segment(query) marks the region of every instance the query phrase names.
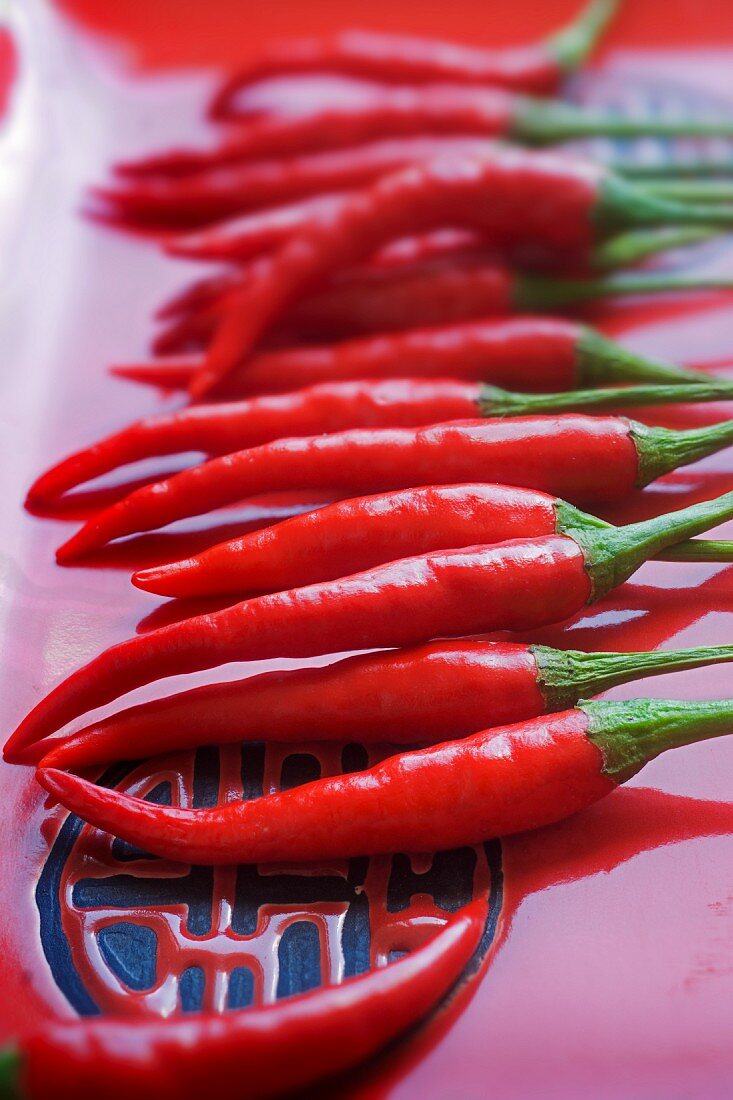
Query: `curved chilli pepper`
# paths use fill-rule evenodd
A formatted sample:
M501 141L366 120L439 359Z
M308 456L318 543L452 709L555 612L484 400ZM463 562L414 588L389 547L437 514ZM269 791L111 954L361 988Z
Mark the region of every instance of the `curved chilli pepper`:
M500 255L468 231L440 230L417 237L402 238L385 247L366 263L340 273L329 284L331 295L346 292L350 301L371 293L375 286L383 293L385 280L391 293L404 293L415 279L441 278L447 267L451 277L469 278L488 263L510 259L525 270L575 275L616 270L669 250L693 245L716 236L717 230L699 226L682 226L630 231L616 235L597 247L582 262L574 255L566 256L558 263L545 248L520 249L509 255ZM173 318L170 327L155 338L161 354L193 339L206 344L229 307L249 284L250 272L246 270L243 274L201 280L177 294L155 312L160 319Z
M381 179L370 188L350 196L329 216L314 217L290 242L252 265L246 286L232 298L201 374L194 381L193 390L198 397L243 359L284 312L339 271L362 262L390 240L450 225L480 230L500 245L538 247L589 256L596 231L643 225L697 222L710 226L711 212L658 199L596 166L557 156L502 149L491 156L415 166Z
M395 852L445 850L558 822L605 796L663 751L732 732L733 701L694 702L646 699L620 702L584 700L574 709L484 731L467 738L393 756L367 771L318 780L287 791L204 810L190 810L154 805L114 790L98 787L72 774L54 770L37 772L40 785L83 819L161 857L193 864L213 864L306 861Z
M476 263L424 272L396 273L390 278L368 284L333 286L302 301L289 314L284 334L291 344L305 340L344 339L359 333L382 333L429 325L449 324L525 312L551 312L598 299L642 294L710 290L731 290L733 279L700 279L659 273L621 273L601 278L549 278L518 276L504 265ZM241 362L233 352L234 368Z
M125 1019L97 1018L68 1022L51 1021L3 1055L0 1095L33 1100L51 1100L63 1096L94 1100L102 1094L112 1100L160 1100L164 1097L195 1100L211 1092L227 1095L236 1081L236 1096L253 1100L277 1096L358 1064L432 1012L460 979L478 946L485 926L486 902L477 900L457 912L425 943L386 967L275 1004L219 1015L211 1014L165 1019ZM407 932L404 946L412 948L415 939Z
M604 382L661 381L676 383L705 381L705 374L642 358L587 327L567 319L521 316L415 329L388 335L362 337L333 345L299 347L260 353L239 366L219 389L236 394L276 393L325 382L388 377L423 377L452 378L484 382L526 392L560 391ZM173 389L187 387L199 361L195 357L173 363L157 362L113 366L112 373L120 377Z
M540 94L551 93L567 74L580 67L592 50L618 6L618 0L592 0L573 23L545 40L532 45L496 50L372 31L345 30L332 37L291 40L272 46L247 67L232 75L215 96L210 107L210 116L217 119L237 117L236 98L245 88L263 80L284 75L330 72L389 83L417 84L443 82L491 85Z
M482 480L543 490L578 503L619 499L667 472L718 451L733 442L733 420L697 430L677 431L647 426L619 417L596 417L570 414L496 420L454 422L413 429L358 429L329 435L287 439L212 459L159 482L140 488L92 518L56 552L63 563L119 537L160 527L267 492L300 489L330 490L345 497L413 486Z
M293 231L301 228L314 215L329 213L344 203L344 194L330 194L309 196L291 204L270 207L220 222L203 230L177 235L166 242L166 251L173 256L205 260L230 261L243 261L281 245Z
M367 262L339 275L339 281L347 281L351 284L394 273L396 268L401 273L414 267L449 259L453 262L474 259L486 260L489 253L485 242L476 234L468 230L440 229L428 233L395 239L374 254ZM249 280L249 268L199 280L174 296L156 310L155 317L162 319L185 316L203 308L225 304L228 295L244 288ZM672 232L676 240L682 232L686 235L693 230L697 234L704 232L707 237L713 231L696 227L675 227L671 230L636 231L643 234L643 249L652 248L648 235L654 233L654 244L660 243L659 251L666 249L666 240L659 241L659 234ZM258 215L245 219L255 228L248 245L255 246L262 223ZM291 231L283 229L278 245L292 237ZM297 230L309 224L309 217L304 217ZM256 251L273 251L269 247ZM263 219L266 227L269 219Z
M229 661L311 656L349 650L411 646L441 636L458 636L504 629L523 630L564 620L630 576L643 562L660 551L733 516L733 493L662 517L620 528L603 527L568 505L556 505L556 535L435 552L402 560L345 578L260 597L211 614L197 616L115 645L69 676L30 712L4 746L6 759L13 760L22 749L48 735L86 711L105 704L128 691L162 677L206 669ZM580 462L589 462L581 449Z
M338 210L349 199L347 194L331 194L309 198L289 205L269 208L215 224L203 230L174 236L166 242L166 251L171 255L201 260L214 260L220 262L242 262L272 250L286 242L293 233L307 226L313 217L321 218ZM482 243L478 237L465 231L444 230L424 237L410 238L389 244L375 257L370 266L384 266L388 264L411 262L438 254L448 254Z
M328 286L348 287L353 294L384 280L402 280L413 274L425 275L440 271L449 263L452 270L473 267L496 259L496 253L474 234L464 230L439 230L427 234L395 240L364 263L340 273ZM252 272L247 264L243 271L201 279L177 293L156 310L157 319L172 321L173 329L157 338L174 344L176 333L181 340L193 334L207 340L232 301L250 284ZM672 244L689 244L691 233L696 241L702 235L707 239L717 231L698 227L682 227L678 229L634 231L612 240L603 246L605 256L610 248L622 250L625 264L667 249L670 243L669 234L673 234ZM525 259L536 267L542 263L542 257L538 253ZM570 272L579 273L577 266Z
M209 685L134 707L70 736L43 757L40 767L73 770L207 745L266 739L277 742L337 741L428 744L472 734L488 725L502 725L565 709L586 697L641 678L733 660L732 645L667 652L615 653L588 653L506 643L459 641L431 643L416 649L354 656L325 667L268 673L238 681ZM28 762L38 762L43 743L34 746Z
M305 228L311 219L334 214L348 201L349 195L342 193L310 197L287 205L270 207L216 223L209 227L171 237L166 243L166 250L172 255L201 260L235 262L239 263L273 250L295 232ZM669 248L706 239L714 232L708 228L697 224L667 227L654 231L646 230L638 247L628 256L629 242L623 237L621 256L615 257L620 248L614 241L610 258L607 250L601 254L602 266L609 266L612 258L617 267ZM397 242L387 246L374 262L380 264L411 261L438 253L438 245L444 253L469 245L475 247L482 241L476 234L445 230L426 238ZM714 210L709 217L715 222ZM428 250L425 243L434 245Z
M129 182L122 188L98 187L91 192L93 196L127 218L173 225L201 224L244 212L363 187L391 172L441 156L482 155L493 145L484 139L449 136L419 137L378 141L342 150L335 150L282 159L262 160L223 166L185 178L137 180Z
M700 380L698 384L633 386L526 395L482 384L447 379L434 381L416 379L328 383L285 394L258 397L238 402L191 407L143 420L71 456L42 475L29 489L28 502L48 500L122 465L155 456L191 451L217 455L257 446L284 437L307 436L353 428L414 426L475 417L525 416L543 412L730 400L733 396L733 383Z
M733 129L730 119L724 117L702 121L692 118L627 117L590 111L568 103L552 102L511 93L502 89L440 84L419 87L395 86L369 89L357 102L347 99L316 108L313 112L288 115L262 115L249 119L225 145L206 151L177 150L138 163L131 171L156 173L197 171L234 162L345 148L380 139L449 135L512 139L527 144L550 144L583 137L602 136L625 138L649 136L684 137L730 137ZM130 173L131 165L123 165L121 171Z
M174 226L198 225L245 212L363 187L396 170L442 157L482 156L493 149L492 143L484 139L444 136L440 137L418 137L373 142L346 149L275 160L254 161L221 167L186 178L138 180L130 182L123 188L97 187L91 195L124 219ZM621 175L635 177L638 165L619 164L614 167ZM687 168L687 164L675 165L675 173Z
M384 333L432 324L448 324L495 316L501 317L537 306L544 309L544 300L531 297L541 280L517 279L504 264L482 256L463 256L452 261L413 265L375 272L353 269L341 275L320 292L309 294L287 311L274 332L277 345L289 347L305 342L347 339L361 333ZM154 337L151 347L154 355L168 356L210 348L217 333L241 307L251 285L249 278L241 289L228 291L220 300L188 308ZM250 360L248 351L211 389L219 388L241 363ZM581 297L592 294L592 282L584 287ZM560 286L560 280L553 279L553 287ZM167 311L173 304L168 302L163 308Z
M234 593L262 594L336 579L392 561L433 551L553 534L558 530L557 512L569 505L542 492L503 485L478 483L430 486L340 501L215 545L190 558L138 571L131 580L140 589L161 595L186 598ZM677 558L707 549L709 542L681 545L668 552ZM716 543L717 559L723 547Z

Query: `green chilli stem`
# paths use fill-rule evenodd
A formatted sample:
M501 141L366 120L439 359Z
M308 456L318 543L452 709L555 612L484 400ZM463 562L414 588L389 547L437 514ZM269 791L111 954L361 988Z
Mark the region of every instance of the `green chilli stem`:
M557 531L574 538L583 551L587 571L591 581L591 600L596 600L627 579L645 562L667 548L695 536L733 517L733 491L717 498L651 519L621 527L599 528L595 522L590 526L584 521L583 514L561 502L556 502Z
M580 390L543 394L528 394L505 391L493 386L482 385L479 406L482 415L487 417L532 415L558 411L589 410L615 408L640 405L658 405L685 402L702 402L733 399L733 383L702 383L695 385L666 385L652 384L626 387Z
M678 202L656 195L646 188L617 174L609 172L600 182L593 214L594 224L605 232L634 227L672 225L676 227L688 225L705 225L708 229L713 225L733 225L733 208L702 204L698 206Z
M638 487L642 487L678 467L690 464L717 452L733 443L733 419L722 423L698 429L676 430L649 426L630 420L630 429L638 457Z
M6 1047L0 1051L0 1100L20 1100L21 1096L19 1081L19 1075L21 1056L14 1047Z
M657 197L692 203L729 203L733 207L733 182L725 180L698 180L694 181L673 179L652 179L643 182L644 189ZM729 166L729 171L733 171L733 161Z
M666 750L687 745L733 732L733 700L684 702L671 700L644 699L618 702L605 700L583 701L577 705L588 715L589 725L585 735L601 750L604 762L603 771L618 783L624 782L648 762Z
M592 112L564 103L521 97L516 102L511 126L512 136L530 144L550 144L572 139L597 136L628 138L648 136L683 137L733 137L733 121L726 118L702 122L695 119L630 118Z
M671 547L655 555L656 559L673 562L728 563L733 562L733 541L693 539L676 546Z
M710 377L701 372L649 360L635 354L590 328L584 328L576 344L576 363L577 379L580 386L593 386L610 381L615 382L654 381L682 384L698 384L708 381Z
M733 645L691 648L685 650L632 652L628 653L602 652L589 653L571 650L559 650L539 645L531 647L538 669L538 680L543 698L549 711L566 709L575 705L578 700L642 678L733 661Z
M519 310L542 310L565 307L603 298L663 293L676 293L690 291L733 290L733 277L725 278L718 277L698 278L657 273L630 273L626 272L593 279L553 279L538 277L521 277L516 280L514 292L514 303Z
M596 246L593 250L590 264L595 271L610 271L630 266L644 259L669 250L686 247L709 240L719 235L719 229L712 227L693 225L688 226L682 225L643 230L633 230L619 234Z
M679 161L671 160L662 163L658 161L647 163L620 160L604 162L608 168L626 177L645 181L656 177L661 181L673 180L675 177L704 179L720 175L724 176L733 174L733 157L722 160Z
M546 48L555 59L560 68L567 72L571 72L581 67L593 50L605 30L618 10L620 0L591 0L577 18L567 26L546 39Z

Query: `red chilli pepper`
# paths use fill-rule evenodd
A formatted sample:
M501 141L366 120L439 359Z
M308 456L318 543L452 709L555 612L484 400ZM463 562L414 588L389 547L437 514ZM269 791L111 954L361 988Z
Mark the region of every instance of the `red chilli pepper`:
M70 736L43 757L40 767L72 770L210 745L267 739L274 742L337 741L362 743L429 744L465 736L485 728L487 722L502 725L565 709L578 701L636 679L733 660L733 645L666 652L618 653L586 653L515 644L459 641L431 643L416 649L354 656L325 667L269 673L233 682L209 685L134 707ZM38 762L44 747L42 742L27 755L28 762Z
M120 168L125 174L171 174L214 168L235 162L267 158L283 158L305 153L346 148L381 139L451 135L463 137L504 138L528 144L545 145L584 137L603 136L626 138L649 136L682 137L731 137L733 126L727 117L702 121L692 118L627 117L589 111L571 104L538 100L499 89L437 84L420 87L398 86L369 89L356 103L348 97L310 112L287 115L257 115L239 129L238 135L214 150L176 150Z
M119 537L160 527L267 492L301 489L328 490L344 497L414 486L482 480L543 490L578 503L617 500L671 470L712 454L733 442L733 421L698 429L679 431L647 426L619 417L597 417L568 414L555 416L457 422L407 429L359 429L333 434L283 440L216 458L139 489L93 517L56 552L63 563Z
M208 1014L166 1019L126 1019L96 1018L66 1022L52 1021L2 1054L0 1065L0 1096L32 1100L55 1100L59 1097L94 1100L103 1095L110 1100L161 1100L165 1097L196 1100L211 1092L251 1100L262 1100L302 1087L362 1062L433 1011L461 978L478 946L485 926L486 904L479 900L458 911L427 943L412 950L415 938L407 931L403 940L410 954L378 970L274 1004L221 1015Z
M663 273L622 273L595 279L544 278L533 276L519 276L500 264L475 263L431 271L401 274L368 284L333 286L304 300L289 312L284 330L278 329L278 337L286 336L290 345L313 339L317 341L345 339L360 333L382 333L429 325L451 324L524 312L552 312L598 299L650 294L708 290L730 290L733 286L731 278L697 279ZM241 361L234 350L232 357L235 370Z
M242 262L272 250L287 241L293 232L304 228L314 216L321 218L338 210L348 198L343 194L330 194L309 198L293 204L268 208L219 223L200 231L175 236L166 243L166 251L171 255L202 260ZM393 242L375 258L371 266L383 266L415 261L437 255L452 254L467 247L476 247L481 239L467 231L443 230L427 236Z
M567 27L537 44L494 50L373 31L345 30L330 38L316 38L287 41L270 48L247 67L231 76L213 99L210 109L211 118L237 118L236 99L243 90L262 80L285 75L329 72L389 83L421 84L441 81L472 84L486 84L540 94L553 92L566 75L580 67L590 53L618 7L618 0L592 0L577 19Z
M165 246L169 254L192 259L241 263L273 250L287 241L293 233L307 227L311 220L336 211L347 201L348 195L320 196L239 216L197 231L172 237ZM446 256L479 254L486 257L487 245L477 232L445 229L418 237L404 238L389 244L375 256L368 266L367 271ZM622 238L622 254L617 241L602 248L590 256L590 266L603 269L622 266L670 248L675 248L709 238L715 231L704 225L667 227L663 229L637 231L632 239L636 246L633 250L627 237ZM563 270L579 269L578 257L548 254L546 249L519 249L510 259ZM715 221L715 211L710 216Z
M371 378L451 378L488 383L525 392L547 392L586 387L600 382L647 381L674 382L706 380L703 374L640 357L585 326L564 318L523 317L494 319L410 330L403 333L363 337L333 345L299 347L260 353L239 366L219 389L233 395L283 392L320 383ZM119 377L173 389L186 388L200 360L194 357L173 363L157 362L114 366L111 371Z
M363 187L387 174L416 163L422 163L444 156L448 159L487 154L494 146L486 139L444 136L440 137L418 137L372 142L350 148L281 159L257 161L216 167L185 178L162 178L133 180L121 189L103 187L94 189L92 195L110 210L127 220L182 226L200 224L240 213ZM708 162L674 164L676 174L689 169L707 170ZM640 166L620 163L616 167L621 174L637 176ZM683 191L675 197L696 201L697 191L693 182L689 193ZM724 173L732 167L727 164L719 170Z
M285 311L341 270L364 261L388 241L448 225L477 229L499 245L539 247L589 256L597 229L612 230L640 225L699 222L710 226L710 210L684 206L649 196L635 186L595 166L552 155L502 149L491 156L412 167L381 180L368 189L348 197L330 217L315 219L276 253L253 264L247 286L233 298L199 375L193 380L192 391L199 397L237 365Z
M57 770L36 773L42 786L83 819L163 858L194 864L267 863L320 860L402 851L427 852L454 848L554 823L604 797L664 750L731 733L733 701L695 702L646 699L627 701L585 701L572 710L487 730L464 739L394 756L366 771L318 780L284 792L204 810L191 810L154 805Z
M548 536L430 553L397 561L350 577L260 597L208 615L201 615L116 644L61 682L23 721L5 745L6 760L19 760L19 752L85 712L159 678L206 669L229 661L311 656L339 651L410 646L441 636L456 636L500 630L524 630L564 620L626 579L652 555L733 516L733 493L716 500L628 527L610 528L564 504L556 506L556 533ZM595 464L581 448L576 454L584 466Z
M567 410L621 408L642 405L719 401L733 399L733 382L704 382L701 375L698 384L668 385L653 384L605 389L575 390L564 393L527 395L472 382L415 379L328 383L285 394L255 397L244 401L191 407L143 420L72 455L42 475L29 489L28 502L46 501L122 465L156 456L192 451L218 455L254 447L285 437L308 436L354 428L419 426L444 421L482 417L513 417Z
M162 178L133 180L120 189L104 187L94 188L92 195L125 217L159 224L186 225L199 224L241 213L322 196L363 187L385 175L413 164L433 160L437 156L453 157L483 154L493 146L483 138L439 137L417 137L373 142L343 150L328 151L283 159L263 160L222 166L184 178Z
M417 236L403 237L390 242L362 265L339 275L339 279L347 279L351 282L372 278L398 269L402 272L411 267L448 258L454 262L458 259L478 258L486 260L488 251L485 242L477 235L467 230L442 229ZM228 272L199 280L175 295L155 311L158 320L190 315L199 309L224 304L229 295L245 287L249 277L248 265L243 270ZM255 255L274 250L269 244L279 245L291 238L293 228L300 230L309 225L313 215L306 209L301 219L292 227L278 224L281 208L240 219L240 225L247 224L248 229L243 238L247 249ZM332 200L328 207L334 212L339 207ZM346 196L340 196L340 206L346 201ZM236 260L238 255L221 257ZM324 203L320 210L327 209Z
M458 485L436 485L340 501L213 546L188 559L142 570L133 574L132 581L139 588L159 595L185 598L234 593L261 594L295 588L354 574L396 560L436 551L553 534L557 529L556 510L568 505L540 491L483 483ZM697 542L675 547L664 555L676 559L709 553L716 560L732 560L721 543Z
M447 268L451 275L469 275L491 262L512 262L524 270L576 276L628 267L659 253L708 240L717 235L717 229L701 226L681 226L628 231L617 235L593 248L587 257L569 254L560 258L543 248L509 250L510 255L489 247L477 235L465 230L438 230L424 235L396 240L381 250L366 263L339 273L328 285L332 293L346 290L353 299L388 281L390 292L415 277L435 276L439 278ZM180 291L155 311L159 319L173 319L174 328L164 336L170 345L191 335L207 340L237 294L248 286L252 274L246 266L244 272L200 280Z

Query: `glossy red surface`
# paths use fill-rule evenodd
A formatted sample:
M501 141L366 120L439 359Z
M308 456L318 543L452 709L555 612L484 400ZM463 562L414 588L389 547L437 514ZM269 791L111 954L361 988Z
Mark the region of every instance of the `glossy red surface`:
M129 635L159 605L128 584L127 567L178 556L210 537L165 531L107 555L104 568L61 569L52 552L74 525L27 516L21 506L24 490L41 469L68 451L164 405L154 392L106 376L107 364L144 356L154 307L201 268L163 258L155 248L82 219L79 212L85 186L104 177L110 162L176 139L203 136L199 106L210 81L197 76L130 77L130 69L186 68L253 51L266 33L330 29L343 18L343 5L326 0L255 5L238 0L212 2L63 0L64 17L42 0L24 5L20 51L33 54L34 70L21 66L19 112L4 135L17 155L0 221L6 273L0 413L3 434L2 493L2 729L8 731L57 680L104 647ZM733 995L732 738L670 753L649 767L626 788L573 820L503 845L505 899L498 934L478 981L468 985L439 1022L335 1089L333 1095L396 1100L583 1098L725 1097L733 1065L729 1023ZM0 986L0 1039L53 1014L72 1015L41 953L34 885L64 815L48 811L29 771L0 765ZM654 564L592 609L536 639L585 649L661 647L730 642L733 615L733 571L721 566ZM681 83L733 101L733 9L710 0L668 0L628 1L603 57L610 86L627 88L633 76ZM618 305L597 316L639 352L685 361L733 362L732 299L719 294L704 299ZM447 5L358 0L348 6L354 23L478 40L512 41L549 28L576 7L568 0L488 5L462 0ZM733 458L724 454L663 480L611 517L635 519L733 488ZM713 697L731 693L729 671L714 668L638 683L614 695ZM700 251L697 266L731 271L732 257L717 247ZM685 412L687 423L700 423L731 408ZM215 886L224 914L231 885L224 871ZM391 948L387 929L372 941L377 956ZM204 957L201 939L183 937L190 956ZM109 987L98 998L110 1006L123 1000ZM276 751L267 758L273 783L281 760ZM333 908L324 908L323 924L337 920ZM221 537L235 525L225 516ZM164 766L180 776L175 760Z

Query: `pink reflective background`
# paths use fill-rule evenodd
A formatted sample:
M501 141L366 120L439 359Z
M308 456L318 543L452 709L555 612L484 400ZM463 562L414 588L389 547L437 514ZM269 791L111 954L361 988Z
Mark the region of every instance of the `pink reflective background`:
M0 554L3 730L7 731L54 682L109 644L130 634L159 604L128 585L127 562L172 558L184 539L167 531L100 559L107 567L60 569L52 553L74 524L28 517L20 506L27 483L52 459L162 405L157 393L107 377L104 367L146 353L153 307L200 269L165 257L143 241L95 225L79 216L85 186L104 178L110 160L204 131L196 120L209 75L177 71L232 56L234 35L244 21L252 50L261 34L333 27L343 18L341 6L326 0L259 6L240 0L199 3L65 0L66 15L38 0L25 6L17 30L32 66L21 67L19 94L5 132L0 237L4 259L1 386L3 524ZM565 824L504 843L505 901L499 936L481 976L437 1026L353 1078L351 1096L444 1098L719 1097L730 1095L733 980L732 738L683 750L657 761L624 790ZM59 816L49 816L29 771L1 766L0 1039L52 1013L70 1014L40 952L33 889ZM731 642L733 570L722 566L648 565L627 585L563 628L542 632L536 640L586 649L664 647ZM733 99L733 14L710 0L673 0L660 9L654 0L635 0L621 19L602 62L609 81L660 74ZM733 361L733 295L608 309L603 326L640 352L686 362ZM397 5L362 1L348 6L350 22L481 40L529 37L568 16L574 3L515 0L510 4ZM733 488L733 458L728 454L670 476L609 519L636 519ZM731 673L724 667L649 681L614 693L702 698L731 694ZM694 253L697 268L733 271L733 258L717 247ZM732 410L719 407L675 415L674 423L702 423Z

